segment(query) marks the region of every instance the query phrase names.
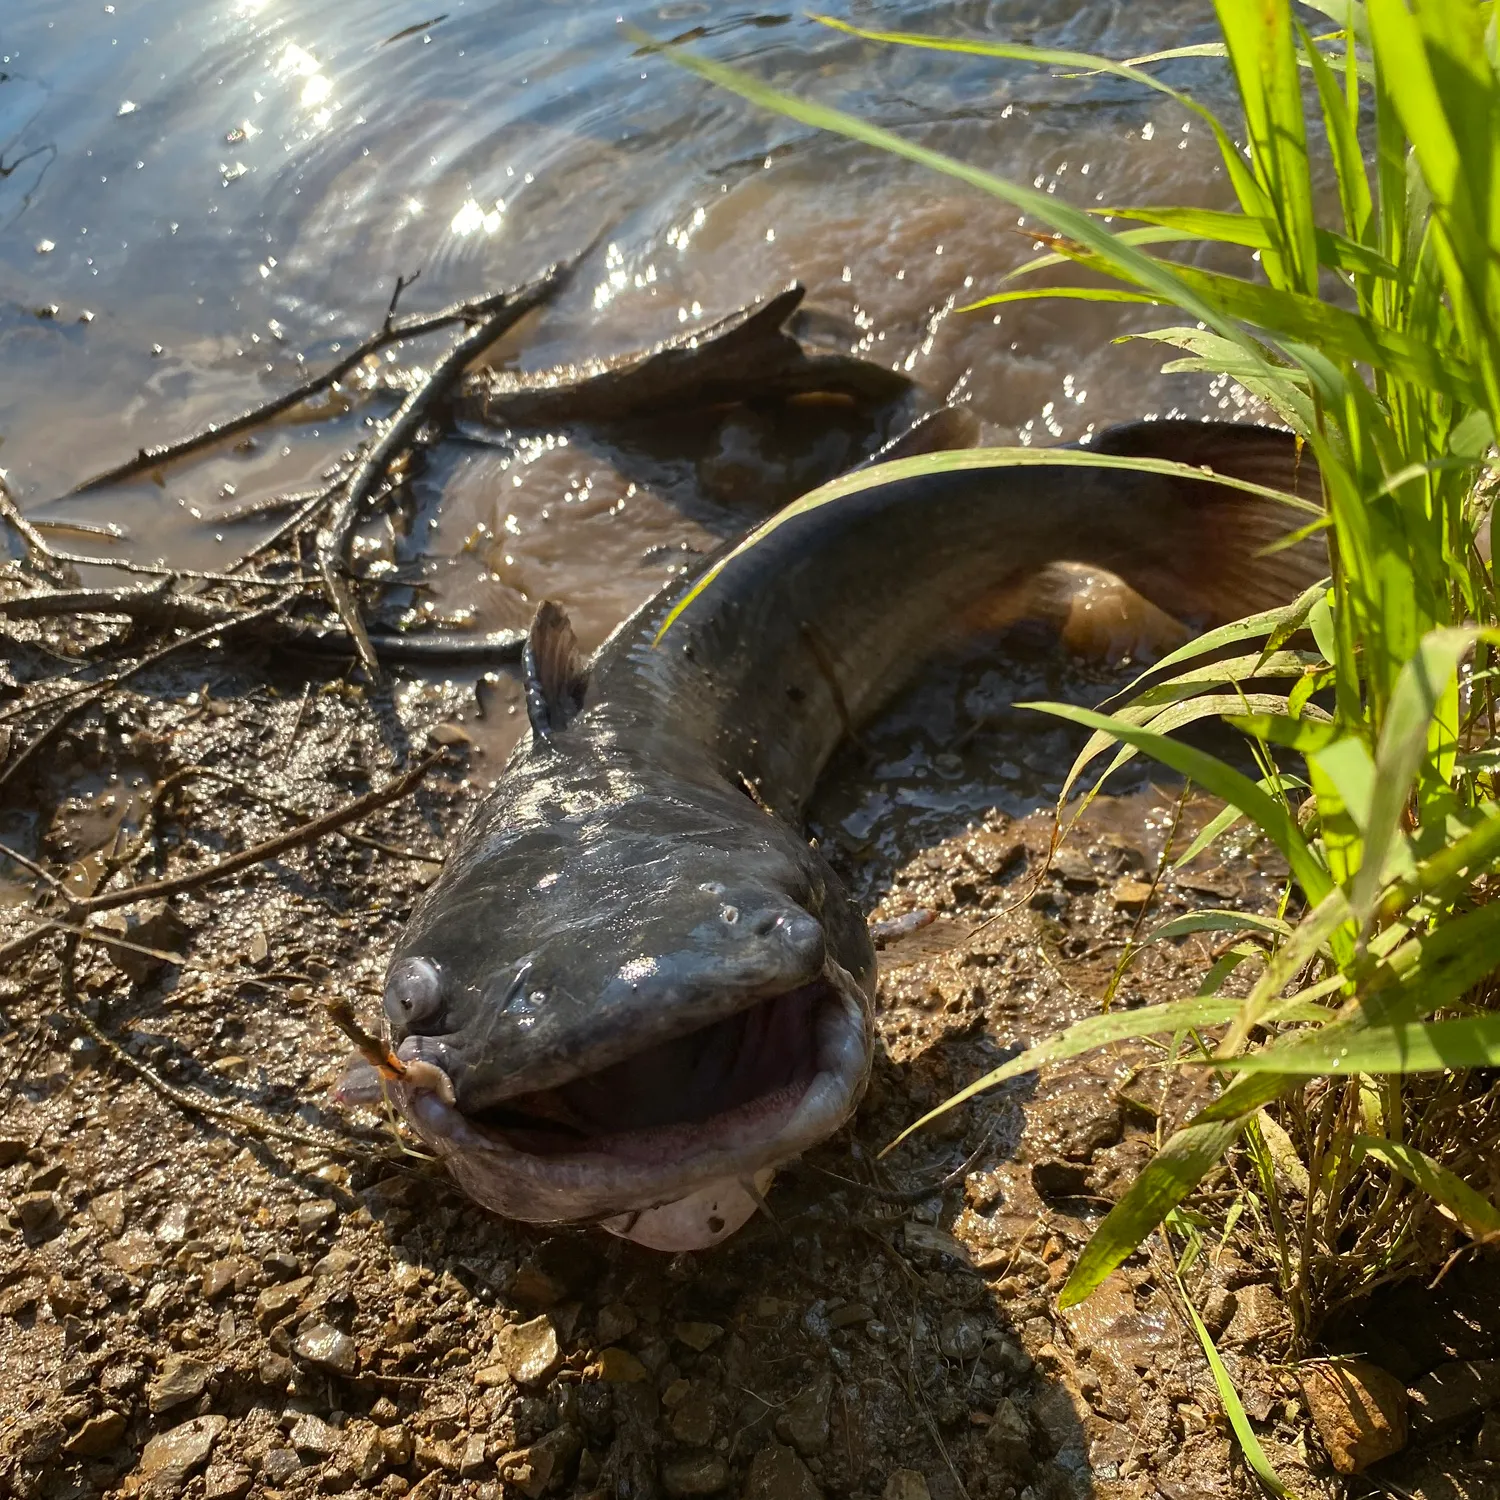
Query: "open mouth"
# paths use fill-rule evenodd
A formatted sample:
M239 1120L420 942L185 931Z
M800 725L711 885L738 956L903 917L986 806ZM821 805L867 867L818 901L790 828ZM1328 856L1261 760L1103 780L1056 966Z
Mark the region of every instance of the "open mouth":
M469 1194L506 1217L535 1222L606 1221L623 1214L633 1226L638 1215L717 1195L724 1184L744 1200L732 1214L705 1208L713 1240L729 1232L771 1168L827 1138L850 1116L864 1088L870 1059L869 1000L855 979L830 958L820 978L625 1059L543 1091L518 1095L473 1116L461 1113L430 1080L439 1070L424 1064L421 1083L395 1083L390 1089L419 1135L441 1155ZM359 1090L346 1083L344 1097L357 1099Z
M517 1096L469 1119L520 1151L543 1157L599 1151L643 1164L680 1157L686 1132L698 1143L728 1116L742 1129L756 1117L776 1116L804 1095L818 1072L818 1019L820 1011L836 1001L829 983L820 979L552 1089Z

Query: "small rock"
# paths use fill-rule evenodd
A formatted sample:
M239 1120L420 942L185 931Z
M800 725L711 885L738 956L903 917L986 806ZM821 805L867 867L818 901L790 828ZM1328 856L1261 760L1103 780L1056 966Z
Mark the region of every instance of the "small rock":
M115 1449L124 1433L127 1424L125 1416L119 1411L107 1410L85 1421L64 1445L64 1451L73 1456L84 1458L97 1458L109 1456Z
M28 1142L24 1137L0 1137L0 1168L9 1167L26 1155L28 1148Z
M1200 1315L1211 1336L1218 1338L1229 1326L1237 1309L1238 1303L1235 1293L1226 1287L1216 1286L1211 1288L1205 1297Z
M137 1230L128 1232L100 1249L100 1257L127 1275L139 1275L157 1265L160 1260L160 1253L155 1243L147 1234Z
M819 1455L827 1451L830 1439L830 1423L829 1410L834 1384L832 1373L825 1370L815 1377L809 1386L790 1401L784 1414L784 1432L780 1430L783 1423L778 1423L778 1435L785 1437L803 1458Z
M156 1226L155 1237L159 1244L170 1246L179 1246L187 1240L191 1227L191 1210L188 1204L177 1203L168 1207Z
M624 1304L616 1302L607 1304L600 1308L597 1318L596 1327L598 1340L601 1345L615 1345L635 1331L638 1325L637 1315Z
M647 1369L635 1355L623 1348L612 1346L600 1351L597 1362L600 1378L607 1382L617 1384L632 1384L644 1382L650 1378Z
M402 1467L411 1462L415 1451L415 1442L410 1430L403 1424L396 1424L383 1429L379 1435L387 1463L392 1467Z
M1408 1431L1406 1389L1389 1372L1367 1361L1351 1360L1305 1368L1300 1385L1312 1417L1337 1472L1344 1475L1353 1475L1405 1447Z
M1111 900L1116 908L1134 914L1140 912L1152 898L1153 887L1149 882L1128 878L1118 880L1111 892Z
M447 1472L456 1472L459 1462L459 1456L450 1442L426 1436L420 1435L415 1440L415 1461L423 1471L440 1470Z
M323 1460L332 1456L341 1446L342 1436L338 1429L312 1413L304 1413L298 1419L289 1433L290 1441L301 1457Z
M1268 1344L1282 1343L1291 1333L1290 1317L1284 1304L1271 1286L1264 1283L1255 1283L1238 1290L1235 1311L1225 1332L1226 1342L1252 1349Z
M216 1441L229 1424L224 1416L215 1414L198 1417L154 1437L145 1446L140 1458L140 1475L158 1491L180 1489L186 1478L206 1462Z
M703 1353L722 1337L723 1329L717 1325L705 1322L680 1322L674 1326L674 1336L680 1341L697 1352Z
M460 1478L473 1479L483 1474L487 1468L485 1437L477 1432L469 1435L463 1448L459 1463Z
M255 1319L262 1331L267 1332L293 1314L298 1304L312 1286L312 1277L301 1277L294 1280L271 1286L261 1292L255 1304Z
M1064 846L1054 851L1050 864L1050 872L1071 888L1086 889L1099 885L1099 878L1085 855L1075 849Z
M173 1355L168 1357L148 1389L148 1407L153 1414L163 1412L202 1396L210 1371L207 1365L189 1356Z
M11 1318L17 1317L36 1307L41 1297L41 1291L36 1282L24 1282L0 1291L0 1317Z
M36 1191L21 1194L14 1201L14 1207L24 1230L30 1235L40 1235L60 1225L62 1214L61 1204L55 1193L48 1191Z
M582 1438L577 1429L566 1423L555 1429L529 1448L507 1455L498 1465L502 1478L532 1500L538 1500L553 1485L554 1479L561 1480L582 1449Z
M744 1500L822 1500L822 1492L804 1463L792 1449L773 1442L758 1451L751 1463L744 1491Z
M233 1256L211 1263L202 1274L201 1292L206 1301L214 1301L232 1287L248 1285L251 1268L250 1263L243 1257Z
M1417 1441L1422 1441L1462 1425L1484 1412L1500 1408L1500 1360L1447 1361L1423 1376L1409 1392L1411 1437Z
M273 1390L284 1391L292 1377L293 1368L290 1360L282 1355L269 1351L261 1357L258 1367L258 1378L261 1384Z
M271 1280L278 1282L286 1282L298 1278L302 1265L296 1257L283 1251L273 1251L262 1258L260 1264L262 1269Z
M1032 1455L1032 1442L1030 1430L1025 1418L1012 1400L1006 1396L998 1402L991 1421L985 1432L985 1443L998 1460L1010 1470L1024 1472L1029 1466Z
M254 1479L248 1469L238 1464L228 1463L214 1463L206 1470L204 1478L204 1500L243 1500L249 1493Z
M716 1429L716 1418L710 1392L701 1387L690 1387L684 1398L675 1404L669 1424L673 1437L678 1441L690 1447L706 1447L712 1442Z
M298 1233L304 1237L316 1234L335 1219L337 1212L337 1205L330 1199L319 1199L300 1204L296 1211Z
M339 1330L324 1323L315 1323L300 1332L292 1347L297 1357L327 1372L348 1378L355 1374L357 1363L357 1350L353 1339Z
M665 1462L662 1467L662 1481L668 1495L680 1500L690 1497L714 1495L724 1489L728 1482L729 1472L726 1462L716 1455L693 1455Z
M1049 1158L1036 1162L1031 1169L1032 1184L1040 1196L1050 1199L1076 1197L1088 1193L1088 1165L1068 1161L1058 1158Z
M1078 1444L1084 1431L1083 1422L1087 1414L1087 1407L1077 1389L1066 1376L1048 1385L1032 1401L1031 1414L1033 1423L1044 1435L1054 1453Z
M922 1473L913 1469L903 1468L894 1471L889 1477L883 1491L883 1500L930 1500L930 1492L926 1479Z
M525 1385L543 1385L561 1364L562 1357L555 1330L550 1320L544 1315L519 1325L510 1325L496 1319L496 1355L499 1362L504 1363L517 1383Z
M540 1308L547 1308L562 1300L567 1289L544 1270L531 1258L521 1264L511 1282L509 1289L511 1295L521 1302Z
M272 1487L280 1487L302 1468L302 1463L295 1451L285 1447L275 1447L267 1451L261 1459L258 1467L259 1477Z
M947 1358L963 1360L973 1359L979 1355L983 1347L983 1323L973 1315L959 1310L953 1310L944 1315L940 1326L939 1337L940 1352Z
M40 1192L51 1191L59 1187L67 1177L67 1167L62 1161L56 1161L38 1168L31 1174L25 1186L28 1192Z
M313 1266L313 1274L316 1279L334 1278L357 1268L360 1263L360 1256L340 1246L335 1246Z
M362 1425L348 1435L345 1457L358 1482L368 1485L373 1483L384 1471L387 1460L381 1432L372 1424Z

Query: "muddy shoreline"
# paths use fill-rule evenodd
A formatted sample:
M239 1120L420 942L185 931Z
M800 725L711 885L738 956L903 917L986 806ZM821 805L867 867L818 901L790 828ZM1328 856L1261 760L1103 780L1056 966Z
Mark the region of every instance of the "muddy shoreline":
M219 650L141 676L63 732L8 817L8 838L84 894L112 860L136 851L135 879L197 867L377 788L432 746L445 755L408 797L329 837L173 899L100 916L76 955L77 1012L58 985L65 933L51 936L5 973L0 1188L0 1476L16 1497L313 1495L864 1496L1031 1500L1255 1494L1161 1257L1136 1256L1084 1307L1060 1316L1054 1293L1092 1227L1201 1085L1162 1071L1151 1048L1122 1046L1019 1080L968 1105L878 1163L876 1154L912 1119L1028 1041L1093 1011L1149 901L1155 917L1205 902L1266 909L1282 872L1255 846L1157 879L1168 829L1189 830L1208 808L1140 775L1118 800L1102 797L1044 871L1052 832L1045 811L964 819L962 805L878 826L849 814L873 785L895 802L932 779L909 738L941 673L835 768L813 823L876 918L927 908L937 919L883 950L876 1081L852 1128L777 1179L771 1211L717 1251L668 1259L587 1230L558 1232L499 1222L469 1204L374 1117L335 1112L329 1091L349 1049L323 1008L332 995L373 1017L386 949L465 808L494 772L483 728L512 718L518 686L503 676L477 699L472 681L400 680L376 695L344 678L309 679L288 659ZM1341 1492L1310 1419L1269 1248L1243 1233L1188 1274L1278 1473L1302 1496ZM1492 1497L1496 1482L1479 1405L1449 1414L1385 1470L1392 1493ZM1412 1387L1459 1360L1493 1370L1499 1321L1473 1266L1455 1282L1471 1310L1436 1312L1399 1374ZM1207 936L1152 947L1129 970L1116 1004L1183 994L1205 968ZM1035 676L1096 699L1110 679L1035 637L1011 640L1015 690ZM9 666L13 697L98 639L17 624ZM977 755L1022 755L1035 730L1001 714L977 733ZM3 942L27 924L26 872L14 868ZM1233 1164L1205 1184L1208 1195L1232 1191Z

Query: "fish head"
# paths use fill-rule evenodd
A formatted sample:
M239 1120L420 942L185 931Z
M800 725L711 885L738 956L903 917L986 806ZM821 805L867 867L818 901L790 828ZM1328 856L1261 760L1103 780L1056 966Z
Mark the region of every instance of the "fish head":
M869 1075L875 959L863 918L820 853L790 827L723 782L684 790L679 782L670 796L612 797L593 807L576 794L505 809L488 837L463 841L404 932L387 972L385 1012L396 1054L426 1085L398 1084L392 1089L418 1133L441 1153L470 1194L510 1217L547 1222L589 1219L630 1226L640 1214L672 1223L670 1249L715 1242L755 1210L755 1186L768 1169L827 1137L851 1115ZM660 1210L691 1201L694 1229Z

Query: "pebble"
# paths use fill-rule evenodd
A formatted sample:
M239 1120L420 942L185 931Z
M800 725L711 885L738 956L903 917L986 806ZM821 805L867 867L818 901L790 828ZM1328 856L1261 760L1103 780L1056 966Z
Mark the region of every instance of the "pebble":
M691 1447L706 1447L712 1442L716 1429L716 1419L710 1391L700 1386L693 1386L676 1405L672 1413L669 1426L675 1440Z
M985 1431L985 1443L998 1460L1010 1470L1024 1470L1029 1464L1033 1447L1030 1430L1025 1417L1010 1398L1001 1398L996 1407L991 1422Z
M311 1456L319 1460L327 1459L339 1449L342 1439L341 1431L311 1412L300 1415L289 1433L290 1441L299 1454L305 1457Z
M497 1317L495 1353L497 1361L505 1365L517 1383L525 1385L540 1385L545 1383L562 1363L562 1357L554 1327L547 1316L543 1315L519 1325L509 1325Z
M0 1168L11 1166L25 1156L28 1149L28 1142L24 1137L0 1137Z
M158 1374L148 1389L148 1407L153 1414L164 1412L201 1396L205 1388L210 1371L207 1365L190 1356L172 1355L165 1360Z
M269 1450L262 1458L258 1467L260 1478L273 1487L281 1486L302 1468L301 1460L291 1448L277 1447Z
M1136 879L1126 878L1118 881L1111 890L1111 900L1116 908L1134 914L1142 910L1151 899L1153 892L1151 883Z
M169 1206L155 1228L155 1238L160 1244L168 1246L179 1246L187 1240L191 1226L191 1211L188 1205L180 1203Z
M228 1419L221 1415L212 1414L195 1418L154 1437L146 1444L140 1459L140 1474L158 1492L179 1490L190 1475L207 1461L216 1442L228 1426Z
M115 1189L92 1198L89 1204L89 1213L102 1230L112 1238L117 1238L124 1232L126 1224L126 1213L123 1190Z
M294 1280L271 1286L261 1292L255 1304L255 1319L263 1332L267 1332L291 1315L312 1284L311 1277L301 1277Z
M639 1359L629 1351L616 1345L601 1350L597 1358L597 1366L600 1378L608 1383L621 1384L643 1383L649 1379L649 1372Z
M66 1452L75 1457L96 1458L109 1456L115 1449L124 1433L127 1424L123 1412L108 1410L87 1420L68 1440L64 1446Z
M1225 1332L1226 1342L1254 1349L1267 1342L1277 1345L1291 1334L1291 1322L1286 1307L1272 1287L1264 1283L1255 1283L1242 1288L1237 1293L1235 1310Z
M484 1436L476 1433L469 1436L466 1441L459 1462L459 1473L461 1478L472 1479L479 1477L486 1470L486 1446Z
M339 1330L324 1323L315 1323L300 1332L293 1345L294 1353L301 1359L327 1372L347 1378L354 1376L357 1364L357 1350L353 1339Z
M822 1493L804 1462L791 1448L773 1442L759 1449L751 1463L744 1491L744 1500L822 1500Z
M674 1326L674 1336L681 1342L699 1353L706 1352L723 1334L723 1329L718 1325L705 1322L680 1322Z
M214 1463L208 1468L204 1477L204 1500L244 1500L252 1487L253 1477L249 1470L238 1464Z
M825 1371L818 1374L808 1386L789 1402L782 1421L778 1423L778 1435L787 1439L804 1458L819 1455L827 1451L830 1440L830 1420L829 1411L834 1383L832 1373Z
M62 1207L56 1194L50 1191L35 1191L21 1194L14 1201L14 1208L24 1230L29 1234L39 1234L57 1225L61 1221Z
M958 1310L951 1310L943 1316L939 1332L939 1349L946 1358L968 1360L977 1357L983 1348L983 1323L972 1315Z
M340 1246L335 1246L313 1266L313 1276L319 1279L338 1277L359 1267L360 1259L357 1254Z
M615 1345L635 1331L638 1325L638 1317L627 1305L617 1302L604 1305L599 1311L596 1324L597 1338L601 1345Z
M252 1266L244 1257L233 1256L211 1263L202 1273L201 1292L206 1301L214 1301L232 1287L240 1289L249 1284Z
M1408 1398L1404 1386L1386 1370L1367 1361L1349 1360L1306 1367L1300 1383L1310 1413L1336 1470L1345 1476L1360 1473L1368 1466L1403 1449L1408 1437Z
M694 1455L666 1462L662 1467L662 1481L668 1495L680 1500L690 1497L715 1495L725 1488L729 1479L729 1470L724 1460L716 1455Z
M308 1236L316 1234L335 1219L337 1212L337 1205L330 1199L319 1199L299 1204L295 1214L299 1235Z
M929 1487L926 1479L920 1471L907 1468L894 1470L888 1478L883 1491L883 1500L931 1500Z

